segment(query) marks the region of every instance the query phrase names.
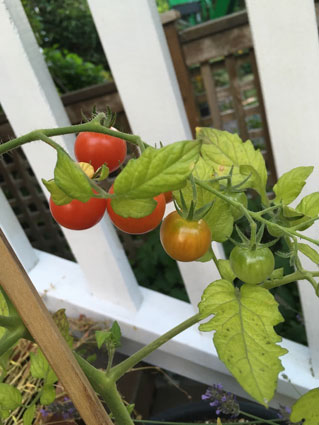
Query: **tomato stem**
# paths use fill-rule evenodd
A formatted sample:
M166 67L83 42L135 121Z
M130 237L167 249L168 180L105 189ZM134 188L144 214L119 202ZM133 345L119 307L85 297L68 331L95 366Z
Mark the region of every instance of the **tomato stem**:
M198 313L183 322L159 337L149 344L145 346L125 360L120 363L112 368L110 372L110 375L115 382L122 377L126 372L135 366L135 365L162 345L183 331L192 326L198 322L203 318L201 314Z

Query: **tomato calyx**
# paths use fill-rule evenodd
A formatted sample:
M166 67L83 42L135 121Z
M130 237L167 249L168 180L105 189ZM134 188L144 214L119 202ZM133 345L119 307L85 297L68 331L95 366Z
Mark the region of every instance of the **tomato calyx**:
M180 202L181 206L179 207L175 199L173 200L175 208L177 212L180 216L186 220L191 221L198 221L204 218L205 215L209 212L213 205L214 201L209 202L200 208L196 209L197 199L197 194L196 187L193 176L191 174L190 179L192 184L193 194L193 199L192 199L189 207L187 207L185 199L181 190L179 191L180 197Z

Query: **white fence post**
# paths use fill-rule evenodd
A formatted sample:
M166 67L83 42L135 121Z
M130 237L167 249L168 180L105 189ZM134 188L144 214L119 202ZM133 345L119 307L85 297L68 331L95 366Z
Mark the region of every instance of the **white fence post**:
M263 93L265 105L275 160L279 176L293 167L304 165L316 165L313 175L309 178L304 195L318 190L318 169L319 147L318 117L319 105L319 81L318 77L319 59L318 30L313 0L246 0ZM319 376L319 334L318 330L319 316L319 300L308 282L302 281L299 286L308 339L312 360L312 365L316 375ZM314 238L319 238L318 226L314 226L307 234ZM313 263L305 260L304 267L314 269Z
M0 57L1 61L0 74L0 101L15 132L18 136L39 128L46 128L69 125L69 121L51 78L24 12L20 0L1 0L0 5ZM96 295L129 309L134 310L138 308L142 301L142 296L125 254L107 217L102 223L89 230L78 232L65 230L64 233L75 256L85 274L91 290ZM24 151L39 181L43 178L48 179L52 178L57 154L43 143L38 142L24 145ZM72 153L73 150L74 135L56 139ZM46 197L49 194L45 188Z
M115 1L111 0L88 0L100 38L114 77L133 132L140 135L146 142L167 144L178 140L193 139L190 130L167 44L154 0L140 0L138 6L130 0ZM208 284L217 278L217 271L210 265L205 266L194 262L190 265L178 263L190 298L193 305L197 305L201 293ZM219 250L222 256L222 249L220 245Z
M36 254L26 236L21 226L2 191L0 187L0 226L15 252L20 261L26 270L26 271L30 271L37 262L37 258Z

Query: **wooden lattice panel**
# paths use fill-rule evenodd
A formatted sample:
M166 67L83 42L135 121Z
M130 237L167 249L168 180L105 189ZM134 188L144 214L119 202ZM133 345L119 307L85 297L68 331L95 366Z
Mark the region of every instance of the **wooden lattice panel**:
M59 227L50 214L48 203L38 183L26 158L21 149L17 149L0 158L0 186L8 200L16 216L24 230L33 247L62 257L68 259L73 259L72 253Z

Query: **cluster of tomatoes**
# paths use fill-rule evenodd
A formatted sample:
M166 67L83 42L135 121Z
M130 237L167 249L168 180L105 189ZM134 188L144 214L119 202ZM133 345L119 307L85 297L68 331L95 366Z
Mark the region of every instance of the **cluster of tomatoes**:
M50 198L50 206L51 214L61 226L74 230L83 230L92 227L101 220L106 210L112 222L120 230L132 234L142 234L152 231L161 223L166 209L166 204L172 200L172 193L168 192L154 197L157 204L151 214L141 218L122 217L114 212L111 203L111 199L93 198L84 203L75 199L64 205L57 205ZM180 261L193 261L204 255L211 245L211 232L204 220L194 221L186 220L175 211L166 217L161 226L160 236L162 245L166 252L173 258ZM75 156L78 161L93 167L92 175L105 163L110 173L119 168L125 160L127 149L126 142L122 139L99 133L82 132L77 136L74 148ZM113 185L108 192L113 193Z

